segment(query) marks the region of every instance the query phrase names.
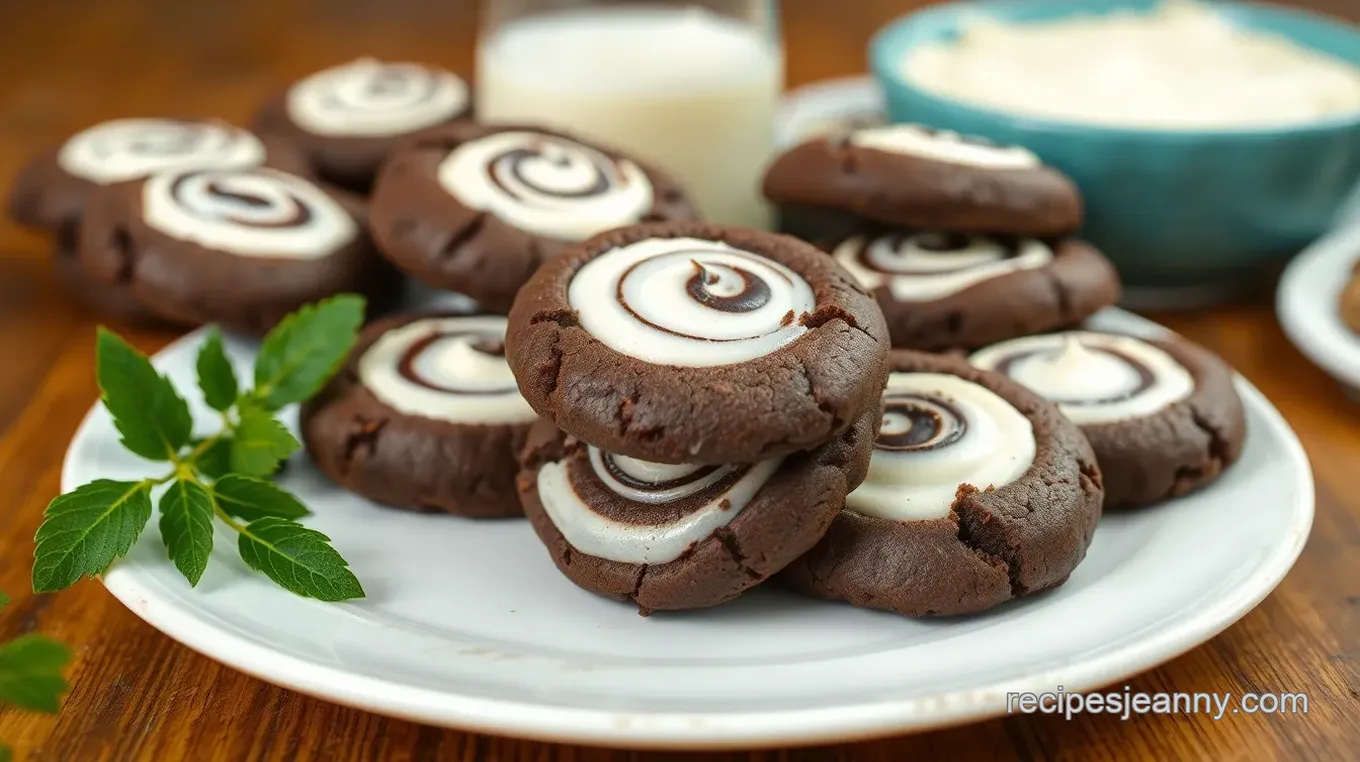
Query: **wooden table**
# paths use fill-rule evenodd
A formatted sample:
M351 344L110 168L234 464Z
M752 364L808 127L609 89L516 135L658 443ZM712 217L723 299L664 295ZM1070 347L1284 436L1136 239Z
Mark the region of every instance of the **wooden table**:
M48 270L48 242L5 225L0 228L0 587L16 599L0 616L0 641L36 629L70 644L77 656L68 673L74 687L57 717L0 710L0 737L36 759L82 762L99 759L271 759L284 760L431 759L608 760L652 756L531 743L430 728L348 709L265 684L197 655L151 629L91 581L54 596L28 593L33 535L42 510L58 489L61 458L76 424L96 398L92 366L95 321L67 302ZM904 738L778 753L796 759L894 760L911 758L1058 759L1356 759L1360 746L1360 492L1351 482L1360 470L1360 409L1286 341L1266 299L1259 304L1155 317L1223 355L1274 402L1303 439L1317 479L1317 516L1311 540L1293 572L1261 606L1215 640L1130 683L1135 691L1307 692L1307 716L1146 716L1125 722L1102 715L1078 718L1017 717ZM359 54L424 59L470 71L476 9L466 0L248 0L214 3L167 0L67 0L49 3L0 1L0 177L10 177L29 153L91 123L114 116L199 113L243 120L261 96L288 79ZM916 2L785 0L790 84L862 71L865 39L877 26ZM174 337L168 333L126 330L138 346L152 352ZM1314 8L1360 17L1352 0L1314 0ZM723 755L723 759L773 758L773 753Z

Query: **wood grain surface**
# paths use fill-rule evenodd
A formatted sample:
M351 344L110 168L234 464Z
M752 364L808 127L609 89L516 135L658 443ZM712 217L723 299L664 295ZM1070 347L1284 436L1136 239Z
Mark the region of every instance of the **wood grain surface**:
M36 629L69 643L77 656L68 673L74 687L57 717L0 710L0 737L31 759L52 760L530 760L550 762L677 758L673 755L554 746L425 727L330 704L247 677L181 647L137 619L92 581L60 594L35 596L28 591L33 537L42 509L58 490L61 457L78 422L96 398L92 361L95 321L66 300L48 270L48 241L0 225L0 587L16 599L0 616L0 641ZM1126 722L1102 715L1074 718L1019 716L933 733L833 747L714 755L714 759L885 760L945 758L1006 760L1353 759L1360 755L1360 542L1360 407L1292 348L1278 327L1268 301L1192 314L1152 315L1227 358L1277 405L1304 441L1317 480L1317 515L1312 537L1294 571L1262 605L1213 641L1129 683L1137 691L1307 692L1307 716L1145 716ZM289 79L358 55L423 59L471 72L476 6L465 0L240 0L232 2L157 0L0 1L0 183L5 184L29 154L90 123L117 116L200 113L244 121L260 98ZM789 0L783 4L791 84L862 71L865 40L879 25L917 2ZM116 326L146 351L156 350L174 336ZM1360 19L1360 5L1351 0L1314 0L1313 8Z

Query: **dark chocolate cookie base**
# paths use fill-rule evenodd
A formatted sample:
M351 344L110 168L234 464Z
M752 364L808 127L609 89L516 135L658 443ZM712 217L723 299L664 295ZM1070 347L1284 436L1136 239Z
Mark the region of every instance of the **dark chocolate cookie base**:
M1115 268L1103 255L1084 242L1071 239L1053 243L1054 259L1042 267L1012 272L974 284L958 292L932 301L902 302L894 299L887 284L873 292L884 313L894 347L934 352L977 349L996 342L1076 325L1102 308L1116 304L1120 295L1120 280Z
M887 333L879 307L832 260L813 247L786 236L695 222L677 222L634 226L605 233L546 263L520 293L510 313L506 354L526 401L540 414L576 436L607 451L654 462L710 464L747 463L814 448L839 436L881 394L886 376ZM567 297L570 280L584 264L603 252L648 238L689 237L726 242L777 261L805 277L816 295L816 310L806 322L811 329L787 346L752 361L714 367L686 367L652 364L612 350L581 327Z
M764 178L764 195L775 203L829 208L848 212L884 224L977 233L1000 232L1042 237L1063 236L1079 228L1082 220L1082 202L1075 185L1063 175L1046 166L1018 169L1000 169L954 164L851 145L844 135L806 141L777 157Z
M316 466L336 483L354 493L386 506L428 513L444 513L471 518L499 518L523 516L516 488L517 458L532 422L513 424L462 424L403 413L387 406L359 381L358 360L384 333L417 320L443 313L395 315L366 326L344 366L323 391L302 406L299 421L303 444Z
M372 315L380 311L400 294L401 277L376 253L367 234L366 214L361 202L347 194L334 196L355 219L360 229L355 239L328 256L312 260L238 256L167 235L149 226L144 219L141 203L142 180L104 187L90 199L80 228L79 257L81 268L96 282L124 289L149 311L167 322L188 327L214 322L233 332L261 336L298 307L339 293L354 292L369 298Z
M381 251L402 270L432 287L467 294L486 309L503 314L508 311L518 291L543 261L572 246L572 242L540 236L520 229L487 212L468 207L446 190L438 178L438 167L452 150L467 142L501 132L523 130L558 136L599 148L574 137L536 127L508 125L489 126L464 121L421 133L403 146L381 170L372 199L373 230ZM678 185L659 172L640 164L653 186L654 206L641 218L645 221L692 220L699 216ZM599 149L613 158L623 158L614 151Z
M1190 371L1196 386L1192 395L1154 415L1123 421L1082 426L1105 475L1106 508L1143 506L1183 495L1212 483L1240 457L1246 436L1246 420L1242 402L1233 385L1233 372L1223 361L1209 351L1182 338L1160 340L1143 339L1166 352Z
M543 509L537 490L537 473L544 464L566 458L569 438L545 421L534 426L523 454L519 488L524 511L561 572L578 586L609 598L634 602L643 616L655 610L691 609L716 605L734 598L774 574L819 541L838 512L848 492L863 481L880 417L877 407L864 414L837 439L812 451L790 455L737 517L671 562L647 565L609 560L578 552L564 538Z
M778 582L806 594L915 617L970 614L984 611L1013 598L1026 596L1061 585L1084 558L1102 510L1102 477L1095 456L1082 433L1051 404L1001 375L973 368L960 358L894 351L890 363L893 371L949 373L982 385L1005 399L1031 421L1037 442L1034 464L1016 481L997 488L986 485L961 486L947 518L907 523L841 511L822 540L809 552L792 563L779 575Z

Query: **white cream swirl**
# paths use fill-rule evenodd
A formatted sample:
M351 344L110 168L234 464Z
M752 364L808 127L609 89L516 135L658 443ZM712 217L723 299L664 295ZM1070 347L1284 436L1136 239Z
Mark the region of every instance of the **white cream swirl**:
M960 486L966 484L981 490L1013 483L1032 465L1037 449L1031 421L992 390L950 374L891 372L885 391L882 428L876 440L866 480L847 497L846 508L860 514L898 521L936 520L948 516Z
M922 124L904 123L858 130L850 134L850 142L855 146L953 164L1001 170L1035 168L1041 165L1039 158L1032 152L1020 146L1002 146L980 136L964 135L948 130L940 130Z
M1057 404L1068 418L1081 425L1114 422L1153 415L1194 393L1195 381L1189 371L1165 351L1134 337L1086 331L1069 332L1019 338L990 346L972 355L969 360L974 366L1000 372Z
M361 58L346 64L318 72L294 84L285 96L289 116L296 125L313 134L327 136L384 137L405 134L453 119L467 110L470 101L468 85L454 73L411 63L382 62L369 58Z
M521 396L504 354L505 317L496 316L456 316L424 318L386 332L365 351L358 363L359 381L381 402L404 414L464 424L508 424L532 422L537 416Z
M774 352L807 332L802 318L816 309L815 295L809 284L792 270L768 258L720 242L691 238L650 238L606 251L582 266L571 281L568 292L569 305L577 312L581 326L598 340L620 353L656 364L695 367L718 366L748 361Z
M545 464L538 473L537 486L542 507L557 529L576 551L621 563L656 564L672 562L717 530L731 522L748 504L780 466L782 458L769 459L752 465L703 466L656 464L602 452L591 445L587 452L588 474L572 474L575 464L570 460ZM694 502L682 516L653 524L622 520L588 504L572 482L575 477L595 480L605 493L618 502L613 511L643 512L681 500Z
M571 140L537 132L511 131L495 133L457 146L441 163L436 174L445 190L470 208L489 212L507 223L540 236L578 242L603 231L638 222L653 206L654 193L650 179L636 163L625 159L614 159L600 151Z
M1012 244L993 238L955 233L927 232L897 232L878 235L871 239L866 236L853 236L836 247L832 256L866 289L873 290L886 285L894 299L901 302L922 302L940 299L992 278L1023 270L1043 267L1053 260L1054 253L1049 246L1038 240L1024 239Z
M360 231L353 217L321 188L301 178L268 168L232 170L197 170L153 175L144 182L142 190L142 211L147 225L169 236L240 256L288 259L320 259L354 240Z
M201 168L243 168L257 166L265 161L266 151L262 142L253 134L221 122L139 118L108 121L84 130L66 141L57 154L57 163L66 173L100 184L106 184L142 178L157 172Z

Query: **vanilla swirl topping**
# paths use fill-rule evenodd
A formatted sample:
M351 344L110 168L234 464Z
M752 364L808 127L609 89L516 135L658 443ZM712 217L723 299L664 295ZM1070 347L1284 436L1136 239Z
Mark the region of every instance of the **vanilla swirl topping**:
M251 133L220 122L159 119L121 119L102 123L81 132L69 139L58 152L57 163L71 175L102 184L138 179L157 172L201 168L241 168L257 166L264 162L266 152L263 143Z
M986 138L933 128L922 124L907 123L861 129L851 133L849 139L851 144L861 147L948 163L992 169L1021 169L1038 167L1042 163L1034 153L1020 146L1001 146Z
M410 63L390 63L362 58L350 63L321 71L298 82L289 89L286 98L289 117L300 127L316 135L384 137L408 133L453 119L468 110L469 92L466 82L453 73Z
M672 562L737 516L778 469L783 459L776 458L749 465L702 466L657 464L603 452L588 445L585 473L573 473L573 460L546 464L539 472L537 486L543 508L564 538L578 551L600 558L626 563L653 564ZM576 479L587 479L614 503L609 510L590 505L578 489ZM652 522L627 520L647 511L664 510L668 507L680 507L679 515Z
M401 413L459 423L483 424L532 422L536 415L521 396L504 354L505 317L493 316L458 316L421 319L386 332L365 351L358 364L359 381L380 401Z
M538 235L577 242L606 230L638 222L653 206L653 187L645 172L633 161L614 158L575 141L536 132L512 131L496 133L462 144L452 151L438 168L438 180L449 193L471 208L486 211L517 227Z
M833 256L864 288L872 290L886 285L895 300L903 302L929 301L946 297L981 282L1013 272L1045 266L1053 260L1052 248L1038 240L1024 239L1012 243L994 238L956 233L928 232L894 232L871 237L854 235L834 248Z
M807 331L803 318L817 307L813 290L803 278L778 262L720 242L690 238L650 238L610 250L583 265L569 284L568 299L582 326L598 340L621 353L652 363L695 367L724 365L752 360L780 349Z
M1068 418L1079 424L1105 423L1153 415L1194 393L1195 381L1189 371L1164 350L1133 337L1085 331L1072 331L1064 333L1025 337L997 344L975 353L969 360L976 366L1001 372L1057 404Z
M240 256L306 259L326 257L358 236L358 227L351 215L320 188L301 178L267 168L233 170L197 170L153 175L143 183L142 201L145 223L167 235Z
M953 375L934 373L891 373L885 390L882 426L875 443L867 480L847 497L846 509L865 515L900 521L930 520L947 517L961 485L968 484L980 490L1003 486L1016 480L1032 465L1037 449L1031 422L1024 415L987 388Z

